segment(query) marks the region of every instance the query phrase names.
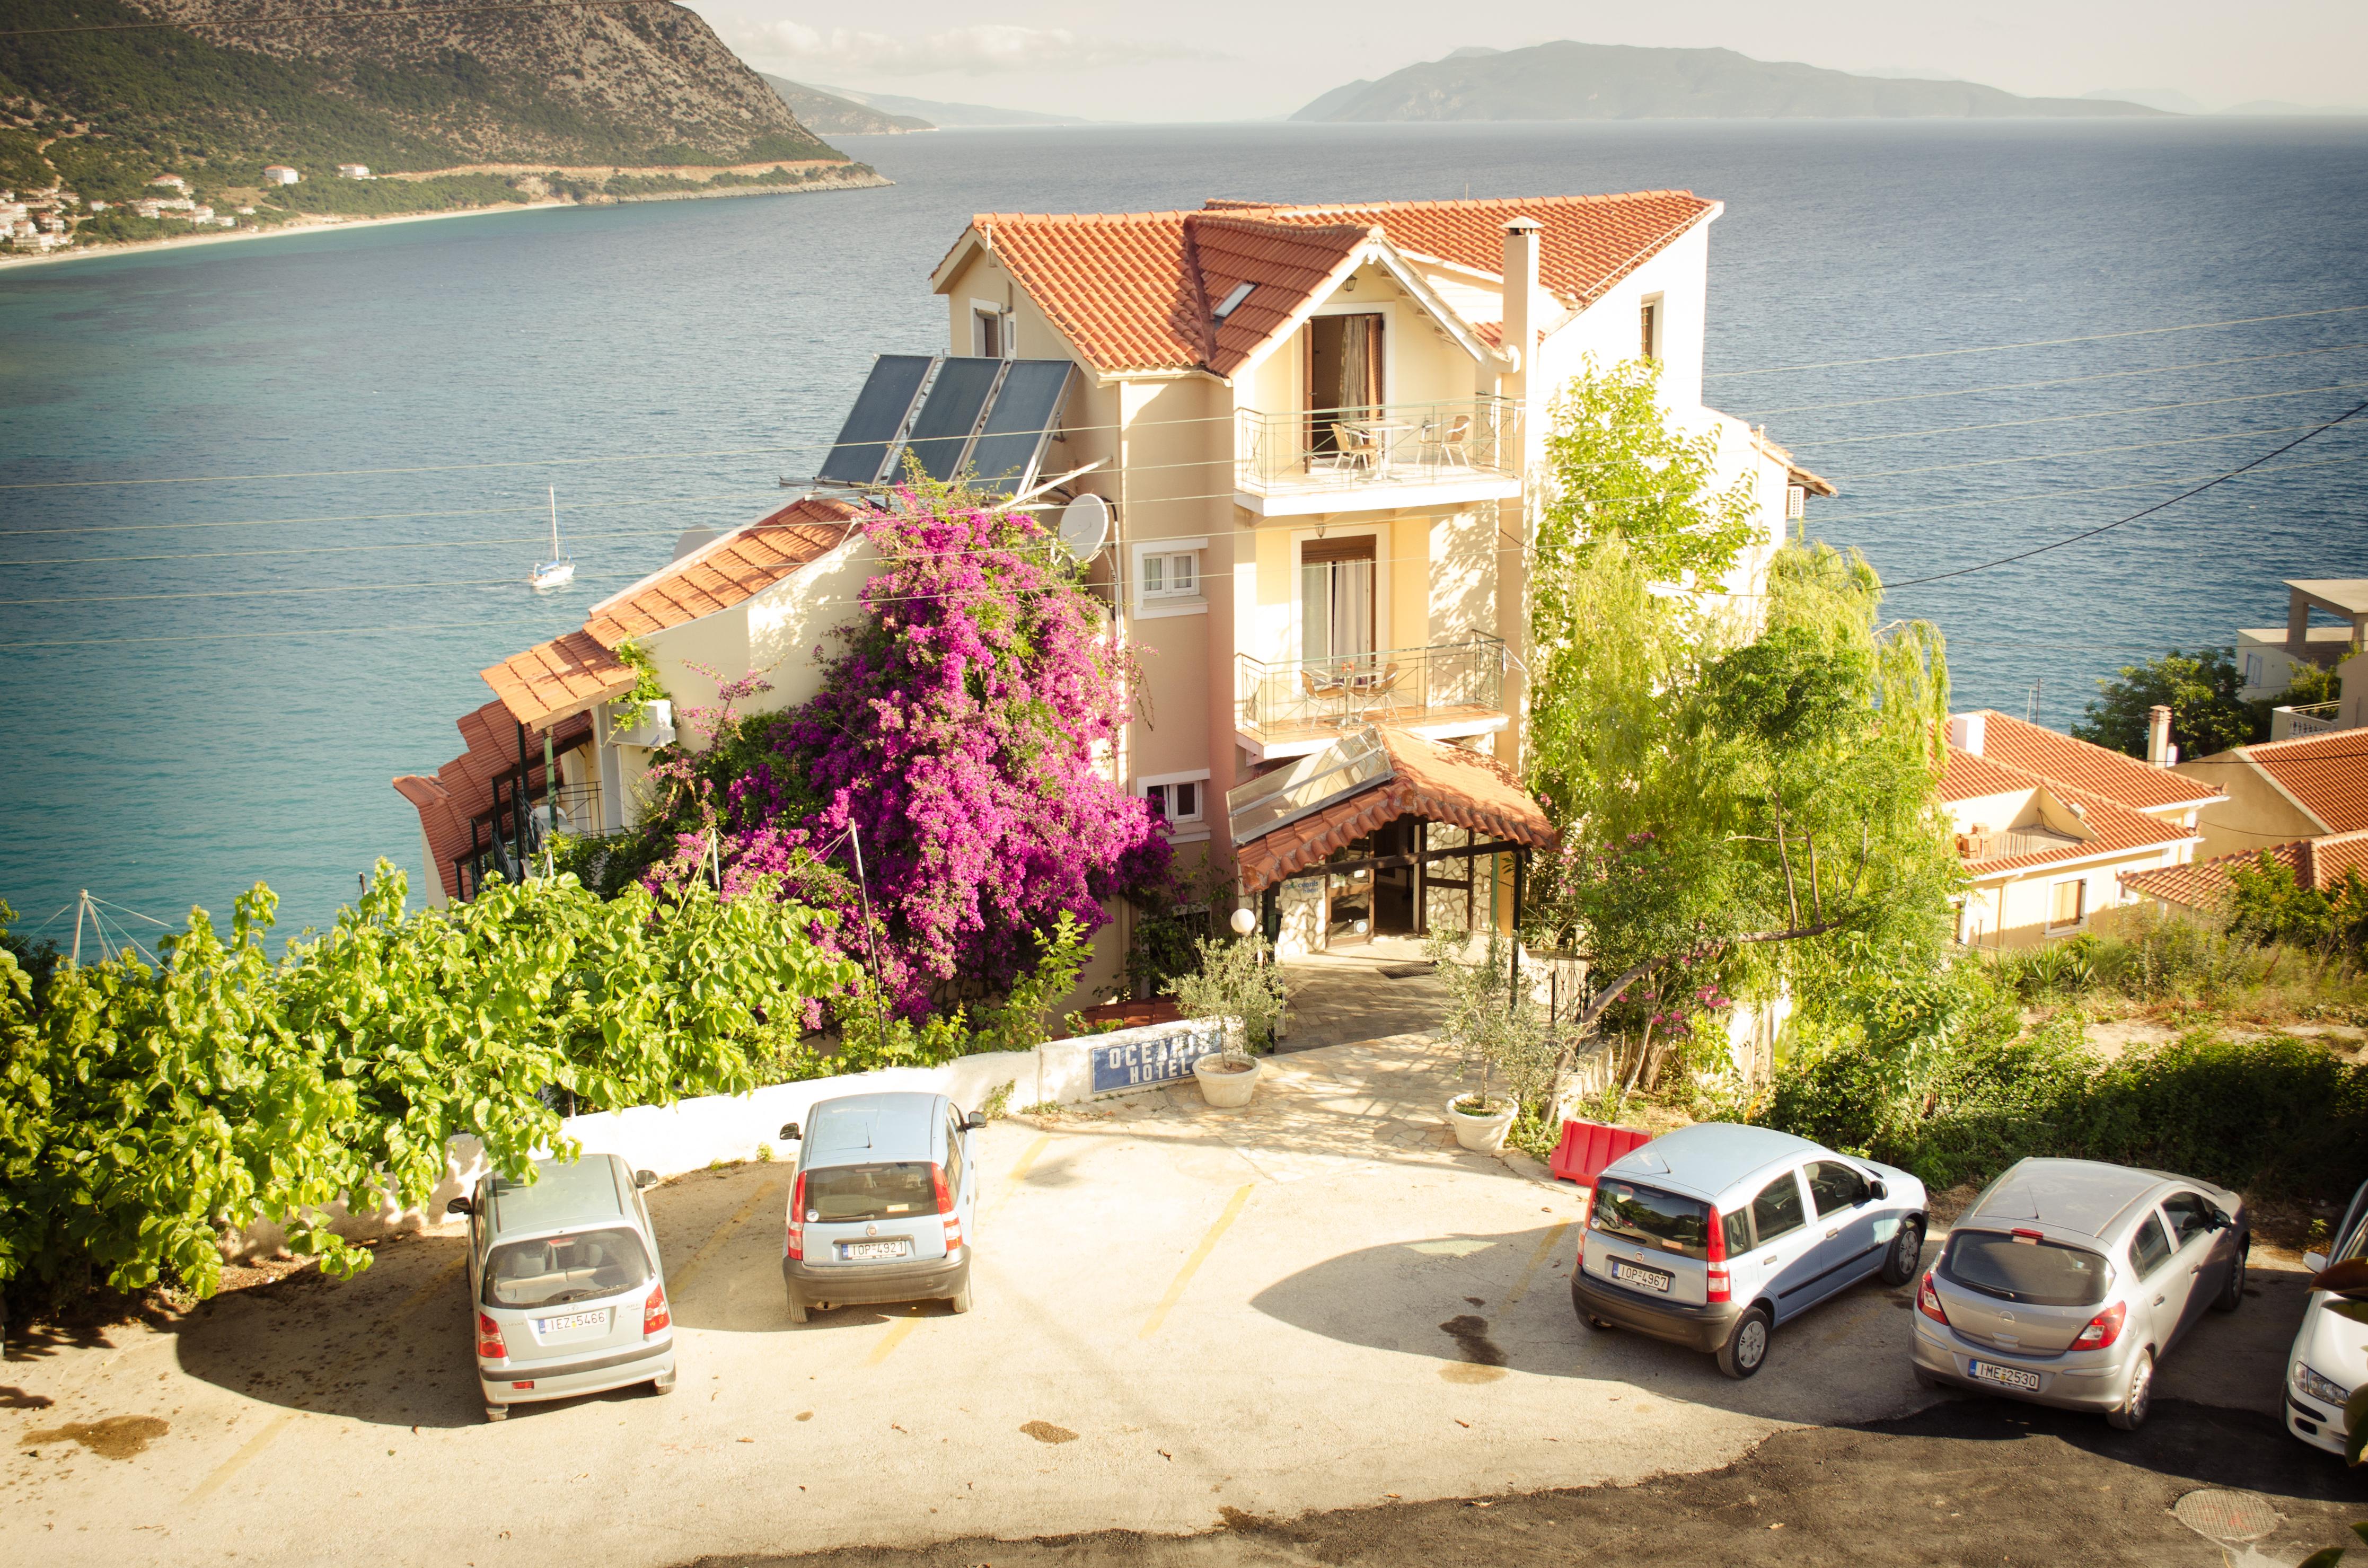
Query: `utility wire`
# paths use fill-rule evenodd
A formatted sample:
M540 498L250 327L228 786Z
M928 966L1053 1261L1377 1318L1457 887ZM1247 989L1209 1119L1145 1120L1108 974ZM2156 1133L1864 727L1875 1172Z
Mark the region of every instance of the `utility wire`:
M2021 419L1800 442L1801 446L1818 452L1839 446L2030 426L2092 419L2143 415L2226 404L2275 400L2341 390L2353 390L2368 384L2368 381L2354 381L2316 387L2246 394L2032 417Z
M2368 402L2363 402L2331 420L2246 463L2138 512L2055 541L1972 566L1886 585L1892 590L1940 582L2026 560L2142 519L2228 481L2368 411Z
M1973 460L1900 470L1838 473L1830 477L1857 483L1879 478L1898 477L2007 466L2032 461L2042 461L2153 449L2282 434L2317 427L2300 424L2286 426L2248 428L2208 435L2164 438L2153 441L2024 454L2013 457Z
M1749 370L1713 372L1705 380L1736 379L1766 375L1948 358L2240 326L2368 311L2367 304L2261 316L2089 335L2048 340L2031 340L1975 347L1771 367Z
M1736 413L1733 417L1756 421L1783 415L2038 389L2253 363L2368 347L2368 339L2341 344L2273 353L2011 383L1999 383L1947 391L1938 391Z

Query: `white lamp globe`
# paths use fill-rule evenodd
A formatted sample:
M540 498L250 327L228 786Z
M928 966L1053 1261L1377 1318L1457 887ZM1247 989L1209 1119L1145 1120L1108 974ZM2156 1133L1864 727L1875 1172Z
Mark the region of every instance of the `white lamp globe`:
M1246 907L1235 909L1230 919L1231 929L1238 936L1247 937L1256 928L1257 919L1253 911Z

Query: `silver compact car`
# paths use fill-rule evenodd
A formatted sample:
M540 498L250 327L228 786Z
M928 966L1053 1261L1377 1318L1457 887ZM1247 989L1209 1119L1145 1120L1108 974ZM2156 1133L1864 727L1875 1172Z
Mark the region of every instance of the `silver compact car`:
M1941 1255L1919 1281L1912 1356L1918 1381L1979 1390L2062 1408L2097 1412L2124 1430L2141 1426L2150 1407L2156 1364L2209 1308L2232 1312L2241 1302L2250 1239L2243 1200L2237 1194L2192 1178L2089 1161L2032 1158L2017 1163L1984 1190L1952 1227Z
M2338 1455L2345 1449L2347 1407L2351 1392L2368 1381L2368 1323L2352 1314L2361 1305L2328 1290L2311 1291L2288 1358L2284 1403L2286 1425L2294 1437ZM2333 1263L2368 1257L2368 1183L2356 1191L2328 1252L2305 1254L2305 1263L2316 1275Z
M917 1092L883 1092L842 1096L815 1103L803 1124L784 1124L780 1137L800 1146L787 1218L782 1267L789 1319L803 1324L816 1307L943 1299L959 1313L972 1307L971 1264L978 1186L971 1139L985 1119L974 1112L965 1116L944 1096Z
M1914 1277L1925 1230L1926 1193L1917 1177L1892 1167L1845 1156L1793 1135L1756 1126L1702 1122L1654 1139L1608 1165L1598 1178L1572 1286L1573 1304L1582 1320L1598 1328L1622 1327L1715 1355L1720 1370L1734 1378L1749 1378L1765 1364L1773 1329L1870 1275L1896 1286Z
M447 1211L470 1217L468 1282L473 1310L477 1371L487 1420L502 1420L513 1404L565 1398L649 1381L661 1393L672 1391L677 1377L670 1311L655 1242L641 1190L657 1179L611 1154L592 1154L574 1162L538 1160L532 1183L489 1176L478 1182L472 1198L451 1199Z

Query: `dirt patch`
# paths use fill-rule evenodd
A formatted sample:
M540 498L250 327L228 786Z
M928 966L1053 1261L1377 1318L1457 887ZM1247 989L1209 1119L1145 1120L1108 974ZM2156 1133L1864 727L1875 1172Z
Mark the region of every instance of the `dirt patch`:
M118 1415L89 1423L69 1423L62 1426L28 1432L19 1439L19 1448L34 1449L66 1441L76 1443L103 1458L120 1460L132 1459L170 1429L167 1423L159 1417Z
M1062 1444L1076 1440L1078 1435L1073 1431L1041 1420L1031 1420L1022 1425L1019 1430L1041 1443L1051 1445Z

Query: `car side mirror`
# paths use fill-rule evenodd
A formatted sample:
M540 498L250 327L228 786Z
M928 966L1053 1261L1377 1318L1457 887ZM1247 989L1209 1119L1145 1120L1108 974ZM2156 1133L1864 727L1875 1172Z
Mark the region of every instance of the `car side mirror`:
M783 1142L802 1142L802 1133L800 1124L794 1120L783 1123L780 1130L779 1136Z
M965 1116L962 1126L967 1130L974 1131L984 1129L987 1124L987 1119L983 1112L974 1110Z
M459 1197L449 1200L445 1210L448 1215L471 1215L474 1212L472 1200L466 1197Z
M2305 1253L2303 1260L2305 1269L2314 1275L2324 1272L2328 1266L2328 1259L2326 1254L2313 1251Z
M1869 1196L1872 1200L1881 1201L1888 1199L1888 1191L1886 1184L1877 1178L1870 1183Z
M2207 1227L2214 1232L2226 1230L2233 1226L2233 1220L2228 1214L2214 1209L2209 1211L2207 1217Z
M637 1188L645 1189L653 1187L659 1184L659 1178L655 1172L644 1169L636 1171L634 1178Z

